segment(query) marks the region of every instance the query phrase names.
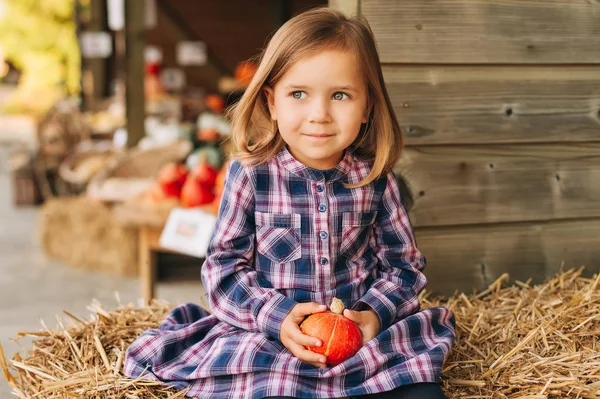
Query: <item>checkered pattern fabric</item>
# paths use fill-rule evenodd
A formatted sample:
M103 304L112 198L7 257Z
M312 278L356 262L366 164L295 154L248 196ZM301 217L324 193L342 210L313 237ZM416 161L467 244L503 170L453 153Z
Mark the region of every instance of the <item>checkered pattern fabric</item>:
M408 216L403 206L395 177L392 172L362 188L348 189L342 183L356 183L368 175L371 166L348 150L336 168L325 172L304 166L284 148L272 161L250 168L233 161L229 169L219 215L202 271L202 279L209 296L211 315L195 304L184 304L176 308L159 328L146 331L128 349L125 365L125 374L161 380L181 389L190 388L188 395L200 398L257 398L280 395L308 398L334 398L387 391L401 385L422 382L436 382L454 339L454 315L444 307L420 310L418 295L427 283L422 270L426 261L417 248ZM381 333L361 348L353 357L334 367L320 369L297 360L279 341L279 329L284 318L297 303L312 301L329 305L334 297L341 299L347 307L355 310L374 309L381 322Z

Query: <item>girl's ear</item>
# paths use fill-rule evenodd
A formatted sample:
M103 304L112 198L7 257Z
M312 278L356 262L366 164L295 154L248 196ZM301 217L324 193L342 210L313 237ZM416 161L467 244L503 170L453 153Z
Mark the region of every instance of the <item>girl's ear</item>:
M267 99L267 103L271 117L272 120L277 120L276 115L276 111L274 103L274 93L273 89L269 86L264 86L263 90L264 90Z

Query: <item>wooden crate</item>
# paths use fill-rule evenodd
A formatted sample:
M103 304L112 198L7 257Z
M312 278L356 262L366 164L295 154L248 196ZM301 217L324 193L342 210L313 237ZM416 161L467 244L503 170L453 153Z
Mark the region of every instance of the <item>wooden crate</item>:
M16 173L12 175L13 185L13 201L16 206L36 205L41 203L41 197L33 176L33 174L20 174Z
M21 153L13 154L9 160L9 168L11 177L13 202L15 206L19 206L36 205L42 203L42 197L36 181L30 155L27 153L23 152Z

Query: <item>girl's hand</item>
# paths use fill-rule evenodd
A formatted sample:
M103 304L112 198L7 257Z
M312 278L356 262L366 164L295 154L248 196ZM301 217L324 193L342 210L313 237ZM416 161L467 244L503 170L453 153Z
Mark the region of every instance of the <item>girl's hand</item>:
M380 323L378 315L373 310L359 311L355 311L348 309L344 309L343 315L357 324L362 334L363 345L372 339L376 337L379 333L380 327Z
M280 330L280 339L283 345L296 357L300 360L320 368L326 368L326 359L324 355L315 353L306 349L305 346L322 346L322 341L304 334L300 330L299 325L305 317L311 314L325 311L328 308L324 305L320 305L314 302L309 303L300 303L295 306L282 322Z

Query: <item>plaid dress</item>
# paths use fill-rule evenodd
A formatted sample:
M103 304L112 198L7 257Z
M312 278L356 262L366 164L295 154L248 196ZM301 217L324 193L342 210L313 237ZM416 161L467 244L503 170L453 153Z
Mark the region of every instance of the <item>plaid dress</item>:
M437 381L454 339L454 315L446 308L420 309L418 294L427 284L422 270L426 261L417 248L408 217L402 203L396 179L391 173L362 188L350 189L343 187L343 182L356 183L368 175L371 166L347 150L337 168L325 172L304 166L284 148L273 160L260 166L244 167L238 162L231 162L218 218L201 274L209 299L211 314L194 304L183 304L176 308L158 328L145 331L128 349L124 369L128 376L137 377L143 374L180 389L189 388L188 395L200 398L260 398L279 395L307 398L337 398L387 391L404 384ZM279 341L280 324L297 303L312 301L329 305L334 297L341 299L347 307L355 310L374 309L381 322L381 333L362 347L353 357L334 367L318 368L297 359Z

